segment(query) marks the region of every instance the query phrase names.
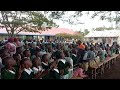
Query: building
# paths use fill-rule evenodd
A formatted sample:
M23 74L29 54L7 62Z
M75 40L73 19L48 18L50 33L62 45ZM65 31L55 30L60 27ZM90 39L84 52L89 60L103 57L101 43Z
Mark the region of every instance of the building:
M118 42L116 43L120 44L120 30L106 30L102 31L92 31L85 36L85 41L90 41L95 43L106 42L106 43L111 45L113 42Z
M45 31L41 31L41 33L25 32L21 32L15 37L23 38L23 39L27 38L31 39L35 38L33 39L39 39L39 40L43 39L48 40L52 40L56 38L55 35L61 33L74 34L75 32L73 30L64 28L53 28L49 29ZM0 40L2 40L6 38L8 38L7 32L5 28L4 29L0 29Z

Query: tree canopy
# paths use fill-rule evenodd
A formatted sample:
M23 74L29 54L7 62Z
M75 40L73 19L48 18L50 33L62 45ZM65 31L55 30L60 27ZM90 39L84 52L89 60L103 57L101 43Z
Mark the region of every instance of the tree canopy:
M91 17L91 19L93 19L97 17L99 17L100 20L108 20L110 22L115 22L116 24L116 28L119 24L120 20L120 11L50 11L52 12L48 11L44 13L48 13L49 12L51 17L55 19L61 19L61 21L63 17L69 12L71 12L70 18L69 16L67 19L68 20L64 20L70 23L71 24L72 24L78 21L80 25L81 24L82 24L80 20L77 19L78 18L85 14ZM73 17L75 19L73 20L72 20ZM73 21L75 20L76 18L76 21Z
M7 32L9 37L12 37L17 34L21 32L21 31L34 32L42 32L40 31L45 30L51 27L56 27L57 25L51 20L50 20L46 17L41 12L35 11L0 11L0 16L1 14L0 21L0 26L1 28L5 28Z
M66 22L70 23L71 25L76 24L85 24L78 19L78 18L85 14L86 14L92 18L90 19L93 19L97 17L99 17L101 21L102 20L108 20L110 22L116 22L116 27L118 27L120 20L120 11L92 11L94 12L88 11L0 11L0 26L1 28L5 28L8 33L9 37L12 37L22 31L35 32L40 32L44 30L48 30L46 29L53 27L57 27L59 26L55 24L57 23L52 22L55 20L53 19L59 19ZM70 12L72 13L68 16L65 16Z

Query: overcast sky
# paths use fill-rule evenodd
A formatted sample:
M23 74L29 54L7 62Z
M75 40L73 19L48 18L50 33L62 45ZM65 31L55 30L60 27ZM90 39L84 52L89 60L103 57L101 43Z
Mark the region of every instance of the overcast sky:
M59 26L61 28L69 28L75 30L73 31L77 31L81 29L82 29L82 31L85 29L91 30L93 28L105 26L106 27L111 27L113 24L113 28L115 26L114 23L111 23L105 20L103 21L98 18L92 19L88 16L86 15L81 16L83 17L77 18L83 23L85 24L80 24L72 25L67 23L60 20L54 20ZM69 12L66 16L70 17L68 16L73 12ZM92 12L92 11L91 10L91 12ZM75 21L75 20L74 19L74 21Z

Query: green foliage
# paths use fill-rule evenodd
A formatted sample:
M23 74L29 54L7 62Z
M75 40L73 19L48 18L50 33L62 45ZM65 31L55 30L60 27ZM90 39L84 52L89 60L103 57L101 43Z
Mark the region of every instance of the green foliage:
M84 31L84 35L87 35L89 33L88 29L85 29Z
M73 34L73 35L65 33L60 33L55 35L58 37L61 37L67 39L83 39L83 35L79 33Z
M93 30L97 31L101 31L108 30L112 30L116 28L111 27L107 27L109 28L105 27L98 27Z
M43 30L47 30L49 28L54 26L54 27L58 26L51 20L50 20L44 16L41 12L35 11L0 11L1 16L0 21L0 27L2 28L6 28L7 33L8 31L8 36L11 37L12 37L22 31L33 32L39 32ZM46 25L47 26L43 26L44 22Z

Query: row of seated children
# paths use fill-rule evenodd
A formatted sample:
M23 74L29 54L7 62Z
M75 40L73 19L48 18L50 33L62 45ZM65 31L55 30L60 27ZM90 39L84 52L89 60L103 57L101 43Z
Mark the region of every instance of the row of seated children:
M54 60L50 62L50 59L48 54L43 54L42 57L39 57L39 52L36 52L36 54L34 58L32 60L30 57L31 55L29 50L25 50L23 53L23 57L20 53L20 47L19 49L15 55L12 56L14 57L10 57L9 52L8 53L6 49L2 50L6 53L3 58L2 55L4 54L1 54L3 67L1 71L1 78L4 79L68 79L74 76L78 76L85 77L87 76L82 73L83 72L80 68L76 70L77 74L76 75L74 74L72 66L73 66L72 62L72 58L70 62L69 58L68 59L66 58L70 56L67 56L67 54L65 58L65 55L62 51L56 51L52 57ZM73 75L72 73L73 71Z

